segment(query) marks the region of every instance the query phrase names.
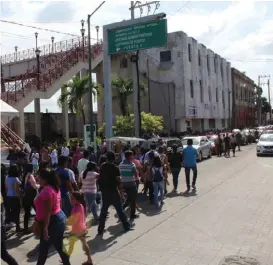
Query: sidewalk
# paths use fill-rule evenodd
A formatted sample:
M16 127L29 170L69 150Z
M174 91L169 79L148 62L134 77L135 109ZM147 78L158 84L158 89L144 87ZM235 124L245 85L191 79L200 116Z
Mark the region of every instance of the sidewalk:
M238 154L238 157L229 159L221 158L215 158L199 163L198 190L196 196L185 197L179 196L167 199L162 211L158 212L150 205L144 207L145 211L136 222L135 230L122 234L122 230L112 212L107 224L107 232L102 238L96 237L96 227L90 229L88 241L90 245L95 264L106 265L139 265L143 264L174 265L232 265L232 258L226 259L233 255L243 256L244 260L236 264L249 265L273 265L273 194L272 190L273 184L273 159L271 167L270 160L258 160L255 154L253 145ZM30 264L25 261L26 254L38 242L31 239L19 245L17 249L11 250L15 257L21 260L20 264ZM77 243L76 249L71 258L71 264L81 264L85 259L79 243ZM58 255L55 254L48 259L47 264L53 264L58 262ZM184 179L181 173L180 190L184 191ZM254 263L256 258L260 263Z

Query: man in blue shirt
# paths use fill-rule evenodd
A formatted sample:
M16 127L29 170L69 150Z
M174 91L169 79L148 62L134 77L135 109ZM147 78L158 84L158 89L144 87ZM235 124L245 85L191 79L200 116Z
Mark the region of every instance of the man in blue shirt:
M190 190L190 171L192 168L193 173L193 177L192 186L193 190L196 190L197 169L196 156L197 158L197 150L192 146L193 144L193 139L188 139L187 142L187 147L184 148L183 153L184 163L186 180L187 188L188 193Z

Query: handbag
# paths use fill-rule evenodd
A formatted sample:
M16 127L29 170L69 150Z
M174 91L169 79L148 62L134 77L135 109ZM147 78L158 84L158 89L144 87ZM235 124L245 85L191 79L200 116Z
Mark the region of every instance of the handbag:
M35 220L33 226L33 232L35 236L40 237L41 237L43 230L43 222L39 222L38 220Z

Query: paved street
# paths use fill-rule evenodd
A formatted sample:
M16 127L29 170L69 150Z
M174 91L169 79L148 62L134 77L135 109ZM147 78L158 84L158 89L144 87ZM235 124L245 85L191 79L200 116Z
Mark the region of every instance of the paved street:
M102 239L96 236L96 227L90 228L88 240L92 251L95 264L106 265L149 265L154 264L161 265L229 265L233 264L254 265L273 265L273 157L267 157L257 158L254 143L250 146L242 147L243 151L237 153L237 157L228 159L214 157L198 164L199 168L197 187L197 193L187 197L181 195L171 198L167 198L161 212L156 211L153 206L144 204L140 218L136 220L134 231L123 233L112 210L107 224L109 228ZM31 263L35 264L36 256L28 258L26 254L35 247L38 241L32 238L24 237L20 238L11 238L9 244L12 248L10 251L22 265ZM78 242L75 252L71 258L72 264L80 264L86 259ZM52 251L46 264L58 264L58 255ZM180 176L180 184L179 189L182 193L185 189L184 176L182 172ZM242 261L232 262L242 255Z

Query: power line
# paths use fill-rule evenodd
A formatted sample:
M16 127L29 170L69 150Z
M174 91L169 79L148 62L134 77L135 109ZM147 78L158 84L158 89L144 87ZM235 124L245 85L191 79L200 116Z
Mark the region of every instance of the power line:
M173 13L172 14L167 17L169 17L173 16L177 13L182 9L185 7L187 7L187 5L192 1L188 1L185 3Z
M80 35L78 35L70 33L63 32L49 29L45 28L38 27L34 26L27 25L13 21L1 20L0 21L0 22L7 23L20 26L25 27L32 28L37 30L41 30L45 31L52 32L60 34L69 35L75 37L80 37Z

